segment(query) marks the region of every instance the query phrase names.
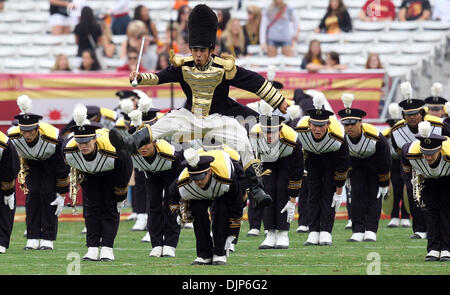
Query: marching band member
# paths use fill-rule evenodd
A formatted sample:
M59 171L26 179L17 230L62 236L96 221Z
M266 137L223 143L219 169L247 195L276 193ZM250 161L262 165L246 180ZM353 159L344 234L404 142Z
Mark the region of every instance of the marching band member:
M403 146L403 155L402 160L405 173L412 174L415 189L414 196L414 201L418 203L418 206L424 209L424 214L427 227L427 253L425 261L450 261L450 206L448 188L448 184L450 180L450 140L447 136L442 136L432 133L432 124L427 121L419 122L417 139Z
M381 215L382 200L388 192L388 188L390 179L391 161L391 156L389 150L389 146L386 139L377 128L370 124L362 122L362 118L367 114L362 110L351 107L354 100L354 94L344 93L342 99L345 108L338 112L345 130L345 138L348 145L351 162L351 169L349 174L352 198L352 229L353 233L348 241L352 242L371 241L376 241L379 220Z
M127 196L128 184L132 171L132 163L130 155L126 153L117 152L108 139L108 130L95 123L90 123L87 119L87 108L79 103L74 110L74 118L76 125L70 129L75 133L65 141L63 145L64 158L68 165L84 175L81 185L83 191L85 204L85 220L87 231L86 240L88 251L82 260L95 260L114 261L113 247L120 220L120 212Z
M24 250L38 249L53 250L53 241L56 240L57 232L58 218L64 206L65 195L69 190L69 168L64 162L61 152L61 141L59 137L59 129L45 122L40 122L42 116L31 113L32 101L27 95L21 95L17 100L21 113L13 118L18 119L18 126L13 127L8 130L8 136L16 148L21 162L21 169L19 180L26 196L26 210L27 242Z
M431 89L431 93L432 95L424 99L425 103L426 103L427 113L434 116L441 118L445 118L448 116L447 115L444 108L446 103L447 103L447 99L443 98L441 95L443 91L443 86L441 83L437 82L432 85Z
M348 146L344 137L344 129L334 116L333 112L324 109L325 98L322 92L315 92L313 98L313 104L315 108L306 111L307 115L301 118L296 125L295 130L299 135L299 139L303 148L305 161L305 169L307 172L306 181L308 188L309 235L305 245L332 245L332 237L331 233L334 225L335 215L339 208L344 194L344 186L350 164L350 160Z

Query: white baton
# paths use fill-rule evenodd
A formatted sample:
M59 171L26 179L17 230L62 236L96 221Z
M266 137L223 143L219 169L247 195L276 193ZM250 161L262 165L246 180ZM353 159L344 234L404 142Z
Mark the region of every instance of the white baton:
M137 67L136 69L136 73L139 73L139 68L140 64L143 51L144 44L145 38L144 36L142 39L142 41L139 54ZM135 87L138 85L138 82L136 77L132 82L132 86Z

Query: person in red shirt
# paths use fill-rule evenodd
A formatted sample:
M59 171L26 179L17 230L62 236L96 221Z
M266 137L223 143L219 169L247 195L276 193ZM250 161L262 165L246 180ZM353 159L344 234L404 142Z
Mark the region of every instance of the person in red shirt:
M367 0L363 6L361 10L359 15L359 19L363 21L379 21L394 20L396 16L395 10L395 6L391 0Z
M117 71L120 72L125 71L129 72L132 71L136 71L138 60L139 54L136 49L132 48L130 48L127 53L127 63L124 65L120 67L117 67ZM139 70L140 71L145 72L143 71L147 71L141 64Z

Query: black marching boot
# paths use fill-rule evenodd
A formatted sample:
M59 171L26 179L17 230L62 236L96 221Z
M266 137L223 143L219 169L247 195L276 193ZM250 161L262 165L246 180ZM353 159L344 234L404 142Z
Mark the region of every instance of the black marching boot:
M245 175L246 175L249 187L249 192L248 196L255 202L253 202L255 208L262 208L271 204L272 200L271 196L266 193L263 189L262 176L261 166L261 162L259 161L251 164L245 171Z

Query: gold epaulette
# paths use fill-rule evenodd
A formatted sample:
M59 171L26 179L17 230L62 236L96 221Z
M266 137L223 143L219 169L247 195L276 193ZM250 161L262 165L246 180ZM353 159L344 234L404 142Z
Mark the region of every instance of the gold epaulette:
M103 117L112 121L116 121L117 119L117 113L113 110L107 108L101 107L100 109L100 113Z
M157 152L161 157L171 161L174 161L176 158L174 154L175 154L175 150L173 146L166 141L162 139L161 139L156 142L156 146Z
M10 138L15 139L20 137L21 135L20 131L20 127L18 126L15 126L11 127L8 131L7 137L8 136Z
M297 132L305 132L309 130L309 116L304 116L298 121L297 126L293 129Z
M296 131L289 126L283 123L282 122L282 127L280 133L280 141L290 146L295 147L297 139L297 135Z
M50 124L44 122L40 122L39 125L39 131L42 139L51 143L56 144L58 143L58 137L59 131L57 128Z
M339 121L333 116L329 116L330 124L328 128L329 136L341 142L342 144L344 141L344 132L343 127Z
M125 121L123 117L121 118L116 122L115 127L115 128L120 129L128 129L128 127L125 123Z
M235 63L235 58L231 55L227 53L223 52L220 57L216 56L214 58L213 63L217 64L221 66L222 66L225 71L225 79L228 80L232 80L235 76L237 72L237 69Z
M378 142L381 138L380 139L379 133L380 133L378 129L372 125L367 123L362 123L362 131L366 137L370 138Z
M408 150L408 153L406 154L406 158L410 160L413 159L417 159L422 158L422 153L420 149L420 140L416 140L412 142Z
M214 161L210 164L212 172L215 174L217 180L223 183L230 184L231 182L231 177L230 172L228 169L228 164L227 166L225 155L227 155L226 151L220 150L210 150L212 151L202 152L198 152L200 156L201 155L206 155L214 157Z
M442 143L442 147L441 152L444 160L448 162L450 162L450 138L447 137L447 140L443 141Z
M391 133L400 128L406 125L406 121L403 119L399 121L391 128Z
M424 121L428 121L433 126L442 127L444 126L443 121L441 118L435 116L429 115L425 115L424 120Z
M387 128L382 131L382 135L386 137L389 137L391 133L391 128L389 128L391 127Z
M109 140L109 130L105 128L101 128L103 129L97 129L96 132L97 136L96 140L98 148L98 152L107 156L109 156L115 158L117 157L116 150Z
M8 146L7 140L8 142L8 136L2 132L0 130L0 147L4 148L5 150Z
M229 154L232 160L236 161L240 161L240 156L238 152L234 149L226 145L224 145L223 150Z
M189 176L188 169L186 168L184 168L180 174L180 175L177 182L177 186L178 188L187 184L191 182L191 180Z

